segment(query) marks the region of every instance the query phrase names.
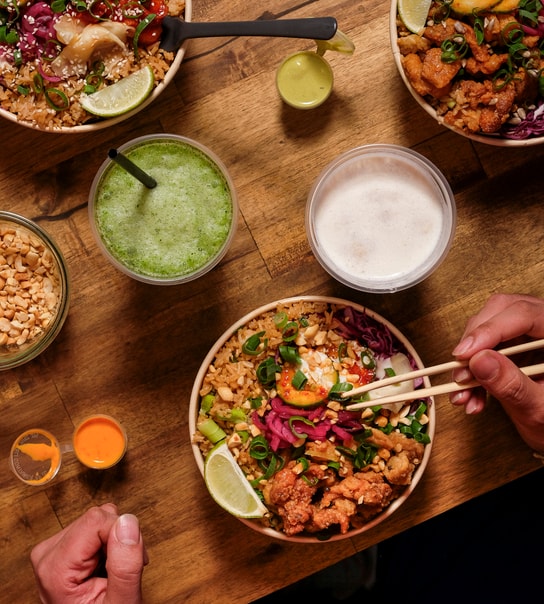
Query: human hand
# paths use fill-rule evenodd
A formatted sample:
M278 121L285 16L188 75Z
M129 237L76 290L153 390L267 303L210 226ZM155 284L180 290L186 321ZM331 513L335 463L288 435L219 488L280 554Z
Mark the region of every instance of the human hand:
M31 553L31 560L38 585L41 601L45 604L79 604L83 602L91 604L142 604L141 581L144 566L148 561L137 517L129 514L119 516L116 505L108 503L101 506L91 508L66 528L35 546ZM105 556L107 579L98 575L97 570Z
M452 353L459 360L469 360L469 367L454 370L453 379L459 383L468 382L474 377L482 387L460 391L449 396L452 404L464 406L467 414L475 414L481 412L486 404L486 392L498 400L512 421L523 440L532 448L541 453L544 453L544 377L532 379L524 375L512 360L491 349L503 342L507 342L522 336L540 338L544 337L544 300L532 296L508 294L496 294L491 296L482 309L468 321L463 336Z

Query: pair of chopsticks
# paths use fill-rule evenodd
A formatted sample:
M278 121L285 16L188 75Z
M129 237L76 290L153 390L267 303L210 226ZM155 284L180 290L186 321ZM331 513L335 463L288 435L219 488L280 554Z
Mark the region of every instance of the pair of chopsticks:
M358 410L379 405L383 405L429 397L434 395L445 394L468 389L479 385L476 380L465 383L452 382L432 387L414 390L389 396L378 397L368 401L346 405L347 410ZM379 380L343 393L344 398L350 397L394 384L427 376L435 375L468 365L468 361L452 361L446 363ZM506 356L526 352L544 347L544 339L540 339L496 351ZM544 374L544 363L519 368L525 375L530 376Z

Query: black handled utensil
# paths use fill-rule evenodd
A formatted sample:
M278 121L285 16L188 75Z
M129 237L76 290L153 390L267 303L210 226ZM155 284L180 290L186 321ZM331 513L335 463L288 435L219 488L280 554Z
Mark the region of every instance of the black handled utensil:
M186 39L210 37L243 36L303 38L321 40L331 39L337 31L337 20L332 17L249 21L227 22L188 22L176 17L166 16L162 22L162 33L160 47L166 51L173 52L177 50Z

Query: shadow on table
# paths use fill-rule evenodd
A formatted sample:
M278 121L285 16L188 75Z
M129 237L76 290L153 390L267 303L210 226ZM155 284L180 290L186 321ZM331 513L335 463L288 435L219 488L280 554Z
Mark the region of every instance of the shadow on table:
M394 602L405 604L510 604L514 602L542 601L544 569L544 468L424 523L359 554L285 589L258 600L254 604L281 604L289 597L303 596L306 601L315 595L317 601L342 602L346 604L390 604Z

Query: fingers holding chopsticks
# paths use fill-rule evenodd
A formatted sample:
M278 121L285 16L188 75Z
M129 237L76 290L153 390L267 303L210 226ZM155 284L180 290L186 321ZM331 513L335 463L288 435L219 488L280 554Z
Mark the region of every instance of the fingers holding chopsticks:
M452 373L453 379L462 384L475 380L479 384L449 395L452 404L464 406L467 414L476 414L484 409L488 395L499 401L524 441L539 453L544 453L544 374L540 373L531 378L524 374L513 360L491 349L503 342L510 341L520 337L544 338L544 300L530 295L493 295L479 313L469 320L463 337L452 353L460 361L468 362L468 366L454 369Z

